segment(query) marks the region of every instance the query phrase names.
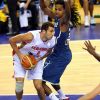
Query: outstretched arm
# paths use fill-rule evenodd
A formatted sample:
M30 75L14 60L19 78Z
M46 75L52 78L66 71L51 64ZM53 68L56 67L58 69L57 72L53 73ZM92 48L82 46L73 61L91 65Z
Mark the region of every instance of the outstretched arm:
M67 0L67 1L69 4L71 8L72 8L75 2L75 0Z
M53 18L55 17L55 13L53 13L53 11L46 5L45 0L40 0L40 6L43 12L50 17Z
M63 16L60 20L60 28L61 32L66 32L68 30L69 26L70 19L71 15L70 6L68 1L65 1L65 12Z
M78 100L93 100L96 96L100 94L100 84L90 92L89 93L85 95L80 97Z
M27 9L31 1L32 0L27 0L26 4L25 5L25 9Z
M85 41L84 43L86 47L87 48L82 48L85 50L86 50L92 55L100 62L100 53L99 55L96 51L96 48L92 46L91 42L89 41Z

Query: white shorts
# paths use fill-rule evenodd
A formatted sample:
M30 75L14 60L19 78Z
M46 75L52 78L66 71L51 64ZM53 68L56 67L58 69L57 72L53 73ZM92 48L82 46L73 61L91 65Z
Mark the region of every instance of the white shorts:
M29 80L38 79L42 80L43 68L44 61L43 60L39 61L34 69L30 70L25 70L22 66L18 57L16 56L13 57L14 69L14 76L15 78L20 77L25 78L27 72L27 77Z

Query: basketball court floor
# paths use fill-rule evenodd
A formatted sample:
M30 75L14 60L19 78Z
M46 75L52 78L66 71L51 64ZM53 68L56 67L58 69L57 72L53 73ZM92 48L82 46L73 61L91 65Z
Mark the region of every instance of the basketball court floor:
M90 40L95 47L96 45L96 49L99 53L100 51L100 18L96 19L95 19L97 24L95 25L97 26L90 26L89 28L85 28L84 25L81 25L80 29L73 29L71 32L71 36L70 47L72 51L73 56L71 62L66 69L62 77L61 78L61 85L62 89L66 95L70 97L71 100L77 100L80 96L85 94L92 90L94 88L99 84L100 84L100 63L93 57L84 50L81 48L84 47L84 41L86 40ZM9 37L4 34L0 34L0 100L16 100L15 95L15 82L13 76L12 78L13 73L13 69L12 56L11 54L12 50L8 42ZM25 82L24 89L24 93L23 100L39 100L39 98L37 96L37 94L32 82L26 79ZM93 100L100 100L100 96L99 95ZM56 91L51 87L49 83L47 84L52 88L53 92L57 95ZM95 14L98 14L100 9L99 8L97 12L96 8L95 9ZM48 98L47 96L47 100L49 100ZM100 8L100 6L98 7Z

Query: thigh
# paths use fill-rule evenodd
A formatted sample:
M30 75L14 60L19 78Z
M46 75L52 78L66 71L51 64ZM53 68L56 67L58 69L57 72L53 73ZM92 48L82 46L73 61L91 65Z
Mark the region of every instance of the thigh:
M36 89L41 89L42 85L42 80L35 79L34 81L33 79L33 83Z
M42 86L42 80L36 79L37 80L33 80L34 85L41 84Z
M89 4L94 4L95 0L89 0Z
M15 60L13 62L14 66L14 77L17 78L19 77L24 78L26 73L26 71L22 66L19 59L17 57L13 59Z
M17 4L17 0L7 0L7 4L10 11L16 11Z
M65 69L71 60L71 58L67 59L67 61L66 60L59 60L59 59L58 60L57 59L56 60L48 60L45 62L45 64L44 64L44 70L43 70L43 79L44 81L49 81L50 83L53 83L53 84L58 84L60 80L61 77ZM61 59L61 58L60 58Z
M35 68L35 69L30 70L29 69L27 78L30 80L32 80L37 79L42 80L43 68L43 63L44 65L43 60L42 60L38 62Z

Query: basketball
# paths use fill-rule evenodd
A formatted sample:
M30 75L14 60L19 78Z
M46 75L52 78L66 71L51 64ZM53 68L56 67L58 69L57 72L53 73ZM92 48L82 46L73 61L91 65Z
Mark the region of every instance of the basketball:
M37 61L33 55L28 55L24 56L21 62L22 65L24 69L28 70L33 69L34 69L36 64L37 64Z

